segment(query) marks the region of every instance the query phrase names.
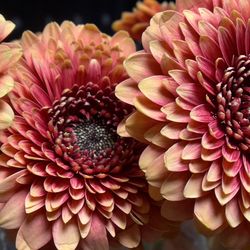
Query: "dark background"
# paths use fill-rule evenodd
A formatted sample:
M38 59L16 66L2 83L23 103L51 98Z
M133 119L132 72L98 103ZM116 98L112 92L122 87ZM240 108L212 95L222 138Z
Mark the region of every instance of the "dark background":
M16 28L9 38L10 39L19 38L24 30L28 29L34 32L41 31L48 22L53 21L60 23L64 20L71 20L77 24L82 23L94 23L98 26L100 30L108 34L112 34L111 25L113 21L120 18L122 12L126 10L131 11L137 1L138 0L60 0L53 0L49 1L45 0L35 0L31 1L21 0L1 0L0 7L0 13L4 15L6 19L12 20L16 24Z

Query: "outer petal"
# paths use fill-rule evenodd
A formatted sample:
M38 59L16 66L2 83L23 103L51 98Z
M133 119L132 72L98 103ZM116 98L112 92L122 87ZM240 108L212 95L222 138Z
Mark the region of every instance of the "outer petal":
M22 250L35 249L39 249L45 245L50 241L52 237L50 224L47 220L45 214L39 213L35 213L30 215L29 215L23 223L18 232L16 240L16 245L17 249Z
M80 238L79 230L77 224L74 220L72 220L66 224L65 225L60 217L53 225L52 228L52 233L54 241L55 244L58 250L75 250L79 242Z
M0 101L0 129L4 129L10 126L14 118L14 113L10 106L5 102L1 100Z
M21 227L20 226L24 220L25 216L25 211L24 206L25 198L27 194L27 190L21 190L14 194L0 211L0 225L5 228L8 229L15 229L19 227Z
M104 225L104 221L101 221L97 216L93 216L92 219L91 223L91 227L89 233L87 237L81 241L81 245L84 250L108 250L109 248L109 244L108 242L106 229Z

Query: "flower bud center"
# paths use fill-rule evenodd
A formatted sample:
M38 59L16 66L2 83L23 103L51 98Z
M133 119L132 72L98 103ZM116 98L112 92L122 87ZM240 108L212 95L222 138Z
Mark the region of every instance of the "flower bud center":
M224 73L224 76L221 82L217 84L216 88L217 88L218 119L219 119L232 146L237 147L244 151L250 152L250 56L240 55L238 58L234 59L232 66L227 68Z

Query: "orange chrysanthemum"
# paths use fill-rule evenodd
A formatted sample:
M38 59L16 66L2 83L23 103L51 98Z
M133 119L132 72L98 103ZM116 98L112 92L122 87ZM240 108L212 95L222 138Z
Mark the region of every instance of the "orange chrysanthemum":
M240 228L239 232L246 230L245 234L240 233L236 235L249 235L250 213L250 108L250 2L243 0L226 0L224 1L208 1L203 4L208 8L194 8L194 1L189 1L192 9L179 12L169 11L154 16L150 25L144 33L142 39L144 50L133 55L125 61L125 66L131 78L117 86L116 95L122 100L133 105L137 109L123 124L131 136L148 144L140 159L140 167L144 170L149 183L159 189L166 201L162 208L162 213L166 218L176 220L185 220L194 216L208 230L214 231L225 228L229 231L233 228ZM235 238L224 236L236 244Z
M137 40L141 40L141 36L145 29L149 26L150 20L156 13L164 11L168 9L175 9L175 4L173 3L168 3L166 2L160 3L156 0L144 0L142 1L137 2L136 6L137 7L133 9L133 12L124 12L122 15L121 20L118 20L113 23L113 30L117 31L121 30L125 30L129 33L131 37Z
M20 49L16 45L12 43L12 44L5 43L0 45L0 98L3 98L7 93L11 91L14 86L14 81L10 75L8 74L8 70L19 60L22 54ZM8 104L4 100L0 100L0 129L4 129L8 127L11 123L14 117L14 113ZM15 26L11 21L7 21L1 14L0 17L0 43L11 33Z
M147 183L136 161L143 146L130 138L124 139L116 134L117 124L131 111L131 107L118 100L114 94L115 85L127 77L122 65L124 58L135 51L135 44L126 32L120 32L111 37L101 33L94 25L75 25L70 22L65 22L60 26L55 23L49 24L39 36L26 31L20 41L25 55L11 72L17 84L9 96L11 106L15 112L15 117L11 127L1 133L0 178L0 199L1 203L0 224L3 228L12 229L18 228L16 247L20 250L38 249L53 241L57 249L72 250L77 248L94 250L109 249L110 244L120 244L130 248L138 246L141 241L141 234L145 231L144 225L148 224L147 228L160 230L164 233L175 228L167 225L167 221L160 218L159 207L147 195Z

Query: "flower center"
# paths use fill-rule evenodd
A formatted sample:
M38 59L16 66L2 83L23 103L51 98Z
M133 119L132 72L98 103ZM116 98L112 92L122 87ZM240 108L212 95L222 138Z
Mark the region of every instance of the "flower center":
M57 162L62 162L61 166L69 166L74 172L85 176L101 175L101 177L110 172L115 173L119 172L127 165L133 165L132 162L137 162L141 148L137 149L140 144L129 138L121 138L116 134L116 130L119 123L127 114L131 112L131 107L123 103L116 98L114 94L114 87L104 83L100 86L91 82L83 86L75 85L72 89L68 89L64 91L60 99L54 102L52 107L48 111L50 121L48 125L49 131L48 131L51 144L59 159Z
M225 71L223 79L216 87L218 92L217 96L218 110L218 118L224 128L227 135L232 146L237 147L244 151L250 152L250 56L241 55L233 61L233 67L228 67Z
M105 123L101 121L89 120L85 120L73 127L73 132L75 135L77 139L77 144L82 151L86 150L91 151L96 154L99 154L99 152L105 149L113 147L117 138L116 134L113 128L104 124Z

